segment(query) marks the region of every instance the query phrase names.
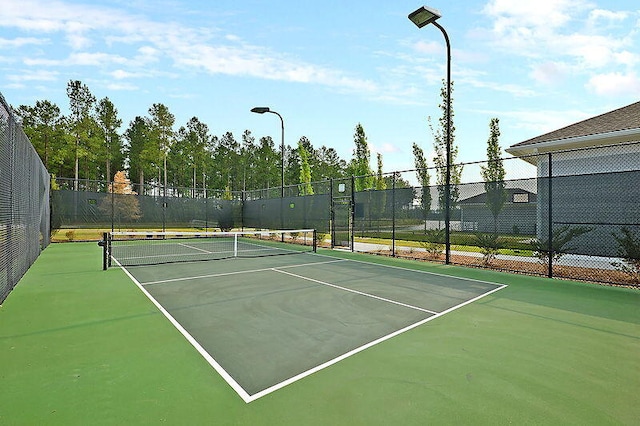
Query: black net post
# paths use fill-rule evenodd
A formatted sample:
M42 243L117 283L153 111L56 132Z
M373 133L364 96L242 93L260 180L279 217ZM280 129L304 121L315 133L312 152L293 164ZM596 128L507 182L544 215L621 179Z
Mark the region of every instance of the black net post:
M312 235L313 241L313 252L316 253L317 251L317 230L315 229L313 229L313 237Z
M104 231L103 235L103 239L97 244L102 247L103 251L103 270L107 270L108 266L108 233Z

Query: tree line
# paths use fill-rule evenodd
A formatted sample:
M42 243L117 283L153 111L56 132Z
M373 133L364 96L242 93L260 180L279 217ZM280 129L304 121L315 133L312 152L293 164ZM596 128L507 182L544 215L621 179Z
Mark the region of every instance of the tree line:
M47 100L39 100L33 106L23 105L13 109L48 171L58 177L72 178L76 191L81 180L112 181L116 172L126 170L129 178L137 187L156 186L179 188L210 188L236 191L281 187L282 155L281 148L269 135L256 139L248 129L238 138L230 131L219 136L211 134L208 126L196 116L177 128L175 117L164 103L154 103L144 115L137 116L124 128L116 107L108 97L98 100L82 81L72 80L66 85L69 102L69 115L63 115L59 106ZM303 186L306 194L312 191L309 182L343 177L374 174L369 165L370 155L363 126L358 123L354 135L354 157L349 161L342 159L334 148L323 146L316 149L307 137L302 136L295 147L286 146L284 150L284 185L308 184ZM378 163L382 167L381 156Z
M67 85L70 114L63 115L59 106L47 100L37 101L34 106L21 105L14 109L24 129L49 172L55 176L72 178L76 191L81 180L90 180L112 182L117 171L126 171L129 179L141 194L147 187L182 188L186 195L199 189L214 189L228 192L280 187L283 163L285 185L299 185L300 195L313 195L312 182L356 176L354 190L398 188L411 186L397 175L382 175L383 155L377 154L377 172L371 169L371 154L363 126L359 123L355 126L353 157L348 161L339 157L335 149L324 146L316 149L307 137L302 136L295 147L285 146L283 161L281 149L269 135L255 139L250 130L245 130L238 141L231 131L218 136L211 134L209 127L196 116L176 129L175 117L164 103L154 103L144 115L136 116L125 129L116 107L108 97L98 100L80 80L70 80ZM434 168L430 168L422 148L414 142L413 153L417 180L423 190L415 195L426 215L436 205L441 208L444 204L445 191L447 104L447 87L443 80L440 92L440 115L435 124L428 117L428 124L434 140ZM500 157L498 118L493 118L490 124L490 135L487 147L488 162L482 173L492 212L496 218L504 203L504 170ZM456 208L463 166L456 162L458 151L455 141L454 113L452 108L449 118L451 149L450 154L450 207ZM439 194L437 205L432 199L428 188L432 185L430 171L436 173L434 182Z

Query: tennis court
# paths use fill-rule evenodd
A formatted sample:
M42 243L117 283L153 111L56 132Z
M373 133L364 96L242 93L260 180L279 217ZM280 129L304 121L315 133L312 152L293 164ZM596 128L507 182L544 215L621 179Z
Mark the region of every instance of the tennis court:
M202 274L205 264L223 274L222 265L256 261L297 274L306 267L282 267L309 263L308 259L347 261L317 264L325 283L337 275L343 288L371 278L370 288L389 277L394 296L401 302L403 281L393 281L396 276L413 276L430 285L436 297L452 285L473 286L483 281L509 285L494 293L370 347L247 404L119 267L102 272L99 246L94 243L55 244L46 249L0 309L0 424L260 424L315 425L338 424L636 424L638 416L637 391L640 381L638 353L640 349L640 295L636 290L547 279L328 250L289 256L190 263L187 278ZM293 318L326 323L331 315L325 306L351 299L372 303L351 293L331 288L332 302L294 298L308 290L292 291L277 281L263 284L274 289L263 296L252 293L243 301L247 313L232 310L228 301L207 307L228 322L217 326L222 328L251 322L249 314L263 318L276 312L290 321L280 322L274 334L283 342L301 329ZM270 349L256 337L254 346L235 337L228 344L242 346L246 352L234 351L234 358L274 358L276 353L255 353ZM127 267L133 271L156 271L156 276L139 277L144 282L178 278L176 270L186 264L176 263L150 267ZM286 352L303 351L298 340L278 352L278 356L291 356ZM319 335L312 351L327 347L327 335ZM199 297L190 296L186 307L197 304ZM394 318L408 311L395 309L389 311ZM266 275L246 273L258 282ZM460 278L451 282L440 274ZM178 307L182 294L171 302ZM160 283L142 288L162 288ZM241 270L262 269L255 265ZM337 265L352 265L339 271ZM300 287L315 284L305 280Z
M307 245L297 245L291 250L290 237L238 239L229 234L182 235L177 239L159 238L155 235L139 240L124 239L122 246L112 246L114 258L133 265L124 268L130 277L247 403L365 349L501 289L504 285L358 261L326 257L304 249ZM205 255L215 260L208 262L192 262L192 254L202 260Z

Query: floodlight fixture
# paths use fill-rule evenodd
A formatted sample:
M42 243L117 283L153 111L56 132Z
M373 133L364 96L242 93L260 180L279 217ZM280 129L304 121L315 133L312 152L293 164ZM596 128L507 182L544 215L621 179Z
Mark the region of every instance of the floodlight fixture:
M438 10L423 6L407 16L419 29L429 24L434 22L442 16Z
M270 112L270 108L268 107L255 107L251 109L251 112L261 114L268 112Z

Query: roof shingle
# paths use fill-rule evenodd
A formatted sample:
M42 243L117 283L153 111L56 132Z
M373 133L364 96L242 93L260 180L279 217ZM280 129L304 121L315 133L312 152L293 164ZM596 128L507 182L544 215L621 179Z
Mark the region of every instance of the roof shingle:
M630 129L640 129L640 101L627 106L581 121L565 127L533 138L513 145L512 148L517 147L545 142L572 138L576 137L594 135Z

